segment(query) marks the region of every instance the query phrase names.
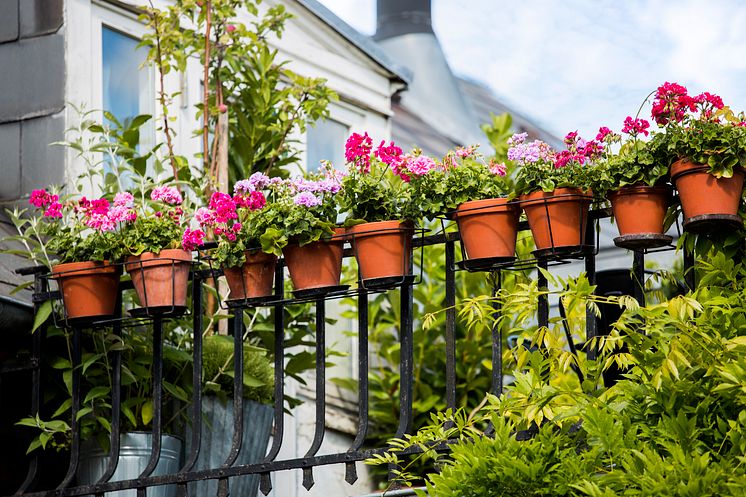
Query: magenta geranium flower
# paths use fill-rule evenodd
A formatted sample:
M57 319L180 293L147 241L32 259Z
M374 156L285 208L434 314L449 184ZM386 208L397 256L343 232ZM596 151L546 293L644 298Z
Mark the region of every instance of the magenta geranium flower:
M196 250L196 248L202 244L205 236L205 233L201 230L192 230L187 228L184 233L182 237L182 246L184 250L191 251Z
M624 125L621 132L628 134L632 136L636 136L641 133L648 137L649 133L646 129L648 129L650 125L648 121L640 118L634 119L630 116L627 116L624 122Z
M178 205L182 203L183 199L180 193L177 188L170 186L156 186L151 193L151 200L156 201L160 201L170 205Z
M345 157L347 161L353 163L363 172L367 173L370 169L370 156L372 148L372 139L365 131L364 136L354 132L348 139L345 145Z

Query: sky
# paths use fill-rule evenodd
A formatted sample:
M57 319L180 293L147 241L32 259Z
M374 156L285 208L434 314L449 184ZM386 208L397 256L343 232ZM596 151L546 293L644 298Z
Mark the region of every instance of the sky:
M607 126L618 131L627 115L635 115L647 95L666 80L687 86L692 94L708 91L722 96L726 104L736 111L746 110L746 0L523 0L519 2L495 0L432 0L434 30L440 41L449 64L456 74L482 81L492 88L499 98L558 136L577 129L583 137L592 138L600 126ZM375 32L375 0L319 0L329 9L364 34ZM650 104L639 115L649 120Z

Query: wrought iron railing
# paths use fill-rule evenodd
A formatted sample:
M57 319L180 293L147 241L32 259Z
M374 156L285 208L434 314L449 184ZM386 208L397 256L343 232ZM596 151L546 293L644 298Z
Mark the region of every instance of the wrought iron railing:
M218 497L229 496L231 478L251 474L260 475L260 490L266 494L272 489L270 474L290 470L302 470L304 487L310 489L314 484L314 468L326 465L345 465L345 481L351 484L357 480L357 463L385 451L386 447L365 448L365 441L371 421L369 417L369 383L368 301L371 294L397 288L401 291L399 420L397 437L411 432L413 415L413 290L414 278L406 278L389 287L338 289L328 294L318 294L297 298L285 296L285 268L280 260L275 273L275 295L271 298L232 303L230 309L238 318L249 308L262 306L274 309L274 429L269 450L261 461L249 464L236 464L243 440L243 345L244 319L231 319L231 333L234 339L234 390L233 399L234 426L231 451L221 466L207 469L195 469L201 446L202 374L203 287L216 276L216 270L196 263L191 271L192 289L193 365L191 411L191 447L180 470L172 474L157 476L152 474L160 454L163 425L163 325L168 315L142 313L129 317L122 316L121 292L115 319L85 325L111 327L117 336L135 319L138 325L148 324L153 330L153 441L148 465L138 478L121 481L110 481L116 467L119 448L122 358L119 351L112 352L112 412L109 462L104 475L94 484L72 486L79 462L80 429L77 417L81 400L81 326L61 319L58 325L72 327L73 345L72 407L72 440L68 470L60 484L50 491L33 488L40 474L38 458L32 456L26 479L15 494L30 497L52 496L65 497L88 495L101 496L106 492L136 488L138 497L147 495L147 488L170 484L177 485L178 496L186 496L189 481L218 480ZM327 299L357 298L359 378L358 427L353 441L347 451L318 456L325 434L326 345L325 340ZM316 318L315 431L311 445L301 458L277 459L283 444L285 391L284 307L301 303L314 305ZM443 231L435 235L414 237L414 251L430 245L445 245L445 324L446 406L456 408L456 272L470 267L457 260L458 232ZM575 261L583 262L589 282L595 285L598 244L598 220L609 217L608 209L590 211L585 234L586 245L573 250L545 250L529 260L498 261L470 269L496 272L494 291L498 289L503 271L533 267L542 268ZM40 362L45 334L41 329L33 334L33 352L29 367L32 376L31 415L39 414L43 382ZM495 326L492 331L492 373L490 393L499 394L503 387L502 353L504 340L500 328ZM46 268L30 268L19 272L35 277L33 301L37 307L44 301L61 297L58 291L50 291ZM633 296L643 302L645 250L636 249L631 270L638 284ZM545 294L538 301L538 325L549 326L550 304ZM596 317L587 310L587 340L597 335ZM539 288L547 288L547 278L538 270L537 276ZM693 256L684 254L685 269L693 266ZM119 292L130 291L133 283L124 281ZM687 271L688 284L693 287L693 272ZM353 251L347 247L344 257L352 257ZM524 221L519 229L527 230Z

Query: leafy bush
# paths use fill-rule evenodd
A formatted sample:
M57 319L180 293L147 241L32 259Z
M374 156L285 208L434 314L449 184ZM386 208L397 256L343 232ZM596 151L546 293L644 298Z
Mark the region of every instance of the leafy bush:
M426 477L430 496L532 495L615 496L710 496L743 495L746 490L746 470L741 463L746 452L746 359L746 273L741 252L734 255L711 251L698 263L702 277L695 292L641 308L629 297L595 297L585 278L553 281L555 288L566 288L556 294L569 310L568 323L574 331L582 330L582 309L597 310L598 303L616 303L625 309L609 336L595 339L591 344L600 347L598 360L570 353L557 324L524 332L524 337L537 347L532 350L521 345L505 353L517 364L516 381L500 398L489 396L484 409L468 419L461 413L435 416L430 425L413 436L393 442L395 449L371 462L400 464L402 478L412 479L409 463L398 452L414 445L441 462L441 472ZM525 302L534 301L542 292L530 283L497 296L506 315L513 315L517 328L532 314ZM480 315L493 303L490 299L479 298L468 301L459 314ZM624 378L614 385L603 385L602 372L614 363L626 370ZM437 453L438 443L459 438L448 457ZM486 423L491 423L494 431L484 430ZM582 373L583 382L572 370Z
M211 335L204 338L203 343L203 383L205 387L205 393L210 393L225 397L233 395L234 346L232 337L221 335ZM244 397L257 402L268 404L272 403L273 397L274 374L272 364L264 349L259 348L244 344L243 355L243 371Z

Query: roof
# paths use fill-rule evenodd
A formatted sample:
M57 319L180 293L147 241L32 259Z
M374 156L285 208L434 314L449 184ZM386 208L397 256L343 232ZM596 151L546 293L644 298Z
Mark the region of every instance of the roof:
M548 131L537 125L535 121L517 112L498 99L491 89L481 83L457 77L459 88L465 100L471 106L476 124L487 124L491 122L490 114L510 113L513 119L513 127L516 132L527 132L532 139L540 139L555 147L563 147L561 140ZM454 147L467 144L458 142L437 130L429 123L406 105L406 97L400 102L395 102L392 106L394 114L391 120L392 126L392 138L396 143L404 148L415 146L421 148L426 155L435 156L443 156L446 152ZM487 141L485 136L482 142Z
M361 33L337 16L329 9L316 0L296 0L296 2L305 8L343 37L349 42L368 56L368 57L403 83L408 84L412 81L412 74L410 70L394 62L382 49L378 44L369 37Z
M490 114L510 113L513 120L513 127L516 132L527 132L532 139L540 139L555 148L565 148L562 140L538 124L536 120L517 111L498 98L493 91L482 82L462 77L456 77L463 96L471 103L473 112L480 124L491 122Z
M416 146L422 149L423 153L430 156L443 156L448 150L460 145L445 135L439 132L414 112L399 102L395 102L392 106L394 114L391 120L392 130L392 139L400 146L405 149Z

